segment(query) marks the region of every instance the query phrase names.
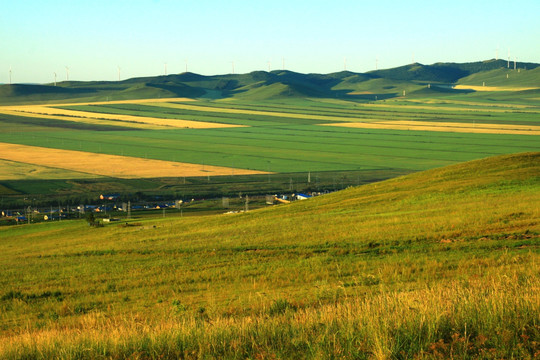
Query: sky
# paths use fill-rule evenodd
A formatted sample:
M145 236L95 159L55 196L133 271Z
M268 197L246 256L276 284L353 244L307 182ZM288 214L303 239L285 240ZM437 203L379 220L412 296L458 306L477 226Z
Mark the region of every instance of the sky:
M303 73L329 73L344 70L362 72L405 65L414 61L426 64L441 62L468 62L510 57L519 61L540 62L540 0L526 0L515 2L492 0L419 1L309 0L268 1L244 0L86 0L0 0L0 83L8 83L10 74L13 83L51 83L56 72L57 80L115 80L135 77L161 75L187 71L208 75L232 73L245 73L257 70L286 69Z

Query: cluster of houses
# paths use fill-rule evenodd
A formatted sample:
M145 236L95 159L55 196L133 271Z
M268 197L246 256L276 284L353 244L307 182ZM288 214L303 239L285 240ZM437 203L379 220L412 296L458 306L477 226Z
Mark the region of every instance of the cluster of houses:
M92 212L105 214L116 212L123 212L143 210L176 209L183 204L183 200L176 200L173 202L166 202L139 204L132 204L129 202L118 203L121 197L117 194L103 194L98 197L104 203L100 205L85 205L62 207L39 208L20 210L7 210L1 211L1 215L5 222L10 223L22 223L38 221L56 221L69 218L77 218L88 212ZM286 203L297 200L305 200L315 196L321 195L321 193L312 193L308 194L300 193L299 194L267 196L267 204Z

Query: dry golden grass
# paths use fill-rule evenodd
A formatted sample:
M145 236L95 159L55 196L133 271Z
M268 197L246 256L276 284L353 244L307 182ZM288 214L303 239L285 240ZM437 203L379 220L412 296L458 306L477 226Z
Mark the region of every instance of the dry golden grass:
M455 85L454 87L455 89L464 90L485 91L522 91L538 89L535 87L507 87L487 86L483 86L463 85Z
M157 160L138 158L123 156L100 154L79 151L65 150L5 143L0 143L0 159L75 171L85 173L122 178L146 178L163 177L206 176L229 175L264 174L265 172L231 168Z
M128 115L99 113L61 109L54 106L63 106L68 104L54 104L50 105L32 105L6 106L0 107L0 113L18 116L26 116L79 122L95 124L125 126L135 128L155 129L174 128L212 128L241 127L241 125L236 125L204 122L187 120L158 118ZM125 101L98 103L91 103L94 104L144 103L144 100L131 100ZM179 101L179 99L159 99L165 101ZM73 105L87 105L90 103L78 103Z
M325 124L320 125L357 128L380 129L407 130L433 131L446 132L480 133L497 134L510 134L533 135L540 135L540 126L526 125L490 124L476 124L476 125L464 123L442 122L429 122L407 121L373 121L371 122L352 122Z

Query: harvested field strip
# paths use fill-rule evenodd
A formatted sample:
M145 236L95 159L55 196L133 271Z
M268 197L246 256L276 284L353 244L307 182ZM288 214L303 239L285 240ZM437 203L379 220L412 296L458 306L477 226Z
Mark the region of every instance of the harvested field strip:
M506 134L529 135L540 135L540 126L527 126L515 125L493 124L466 125L463 123L437 122L394 121L386 121L382 122L354 122L344 123L322 124L320 125L339 126L357 128L382 129L407 130L435 131L450 132L478 133L493 134Z
M463 90L485 91L521 91L532 90L539 89L536 87L506 87L488 86L484 86L462 85L456 85L455 84L454 89Z
M13 106L0 108L0 113L12 115L20 115L24 116L35 115L39 117L48 116L54 119L74 121L80 121L87 122L90 118L95 124L97 119L100 122L111 120L117 125L121 122L122 125L136 125L133 127L140 127L140 124L149 125L153 128L202 128L225 127L235 127L239 125L200 122L196 121L158 118L116 114L109 114L70 110L48 107L50 106L39 106L29 105L27 106Z
M0 159L75 171L85 173L122 178L145 178L168 177L181 177L188 176L192 177L203 176L230 175L264 174L265 172L195 164L137 158L123 156L99 154L87 152L39 147L6 143L0 143Z

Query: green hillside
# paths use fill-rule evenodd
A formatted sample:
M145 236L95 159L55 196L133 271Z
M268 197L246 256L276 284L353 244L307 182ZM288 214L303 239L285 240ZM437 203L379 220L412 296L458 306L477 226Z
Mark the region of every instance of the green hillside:
M486 80L490 84L505 84L507 62L503 60L487 60L487 61L467 63L440 63L425 65L417 63L394 68L361 73L346 71L328 74L303 74L285 70L276 70L271 72L257 71L245 74L233 74L206 76L190 73L127 79L123 81L91 81L87 82L75 81L58 82L57 86L48 85L0 85L0 104L40 102L67 101L74 99L81 101L95 101L171 97L212 98L233 98L257 100L266 100L288 98L342 98L361 101L385 99L402 95L404 90L409 93L419 90L427 84L472 84ZM526 86L537 84L539 63L518 63L518 69L529 69L516 76L513 72L509 82L514 86ZM433 95L453 93L450 87L435 87L429 91Z
M486 86L515 87L529 87L540 88L540 68L536 68L531 70L527 70L521 69L517 70L501 68L499 69L477 73L471 75L463 78L458 81L458 84L481 86L484 82Z
M187 359L204 358L276 358L299 359L341 358L533 358L539 350L538 265L540 225L540 153L524 153L477 160L354 188L304 201L240 214L145 220L90 229L83 220L0 228L0 354L1 358L63 358L76 359L135 358Z

